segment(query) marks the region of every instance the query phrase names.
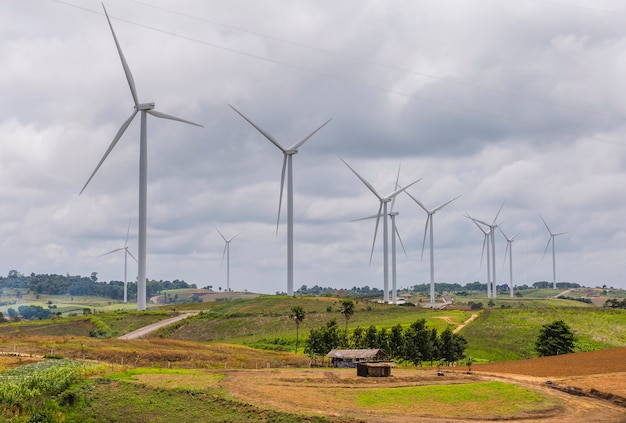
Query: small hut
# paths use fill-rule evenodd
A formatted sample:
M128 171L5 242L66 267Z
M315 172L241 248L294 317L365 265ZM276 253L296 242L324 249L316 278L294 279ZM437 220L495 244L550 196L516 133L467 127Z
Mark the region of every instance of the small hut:
M395 362L387 361L385 362L363 362L357 363L357 376L368 377L389 377L391 374L391 368L395 366Z
M387 353L380 349L365 349L343 350L333 349L327 355L331 360L333 367L350 368L357 368L357 375L367 377L386 377L390 376L391 370L395 365L390 359Z
M389 355L381 349L348 349L344 350L340 349L332 349L327 355L331 360L333 367L350 367L354 368L357 367L357 363L362 362L385 361L389 360Z

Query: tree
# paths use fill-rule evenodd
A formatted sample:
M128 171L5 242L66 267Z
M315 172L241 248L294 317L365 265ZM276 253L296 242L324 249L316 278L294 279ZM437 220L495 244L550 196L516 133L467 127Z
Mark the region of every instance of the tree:
M344 316L345 320L345 328L347 334L347 327L349 319L351 318L354 313L354 303L352 300L346 299L344 300L343 300L340 306L340 313Z
M300 306L292 306L291 311L290 317L296 324L296 346L295 353L297 354L298 349L299 331L299 324L302 323L305 317L305 313L304 309Z
M310 330L310 335L305 342L305 347L304 352L310 357L314 359L318 356L324 357L329 351L340 345L339 332L338 324L336 319L332 319L326 323L326 325L319 328L314 328Z
M550 356L570 353L574 351L576 337L567 324L562 320L558 320L551 323L543 325L540 330L535 346L535 351L541 356Z

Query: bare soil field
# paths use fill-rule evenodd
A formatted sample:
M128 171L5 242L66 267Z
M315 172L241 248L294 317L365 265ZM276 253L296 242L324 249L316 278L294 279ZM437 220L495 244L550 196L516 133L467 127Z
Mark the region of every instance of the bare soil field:
M474 365L470 375L466 367L444 368L444 376L437 376L436 370L399 368L393 369L391 378L357 378L355 369L288 369L255 371L247 370L227 372L220 384L238 399L274 409L293 412L348 418L363 422L424 422L428 423L498 421L561 423L583 421L606 423L626 423L626 401L621 401L626 395L626 348L587 353L582 353L505 363ZM439 407L431 407L421 402L410 408L399 405L391 409L377 409L364 405L356 400L360 393L383 388L400 388L487 382L498 381L524 388L542 395L544 400L535 405L521 406L517 412L501 414L492 410L496 403L488 404L476 400L452 417L444 404Z

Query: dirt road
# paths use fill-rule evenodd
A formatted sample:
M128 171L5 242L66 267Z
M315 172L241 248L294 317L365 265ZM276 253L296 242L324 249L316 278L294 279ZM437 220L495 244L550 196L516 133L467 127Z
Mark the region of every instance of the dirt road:
M174 323L196 314L198 313L184 313L180 315L172 318L171 318L160 321L144 327L119 337L118 339L128 340L129 339L137 339L162 327L167 326Z

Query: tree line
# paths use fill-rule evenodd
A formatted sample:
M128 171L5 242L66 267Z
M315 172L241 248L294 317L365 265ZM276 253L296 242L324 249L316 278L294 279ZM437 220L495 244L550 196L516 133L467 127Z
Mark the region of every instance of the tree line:
M15 270L11 270L6 277L0 276L0 291L5 288L15 289L18 296L23 292L38 295L96 296L120 300L124 299L124 281L114 281L104 282L98 281L96 272L92 272L91 277L50 274L39 274L31 273L30 276L24 275ZM147 297L159 294L162 290L188 288L196 288L196 284L189 284L182 280L177 279L173 281L161 280L150 280L146 282ZM135 299L137 295L137 282L128 282L127 287L129 300Z
M419 319L406 328L398 324L389 329L384 327L379 329L372 325L366 329L357 327L350 332L340 328L336 319L332 319L323 326L311 329L309 336L306 340L304 352L315 361L317 357L324 357L333 349L381 349L390 355L393 359L405 361L417 365L421 365L426 362L431 363L443 361L447 363L456 363L464 357L468 341L461 335L455 334L449 327L439 334L435 328L427 328L425 319Z

